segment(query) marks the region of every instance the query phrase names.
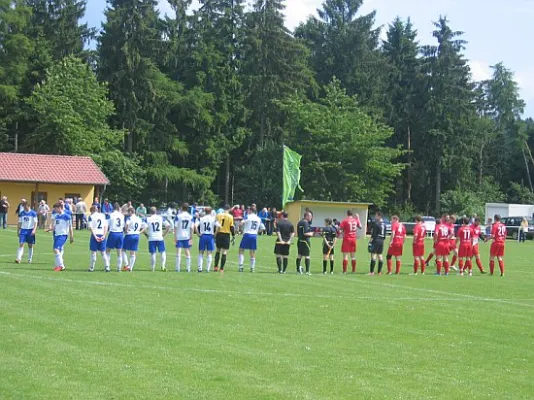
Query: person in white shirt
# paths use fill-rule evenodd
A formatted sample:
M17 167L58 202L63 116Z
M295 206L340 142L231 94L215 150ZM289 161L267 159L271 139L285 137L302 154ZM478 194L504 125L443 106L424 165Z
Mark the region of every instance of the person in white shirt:
M171 231L174 231L174 222L177 215L177 210L174 203L170 203L166 211L165 215L166 219L171 225Z
M82 198L79 198L77 203L75 205L76 226L76 230L78 230L83 229L84 221L85 216L87 211L87 207L85 203Z
M209 207L205 207L204 214L196 224L196 230L200 237L199 243L198 272L202 272L203 270L204 253L207 253L207 258L206 271L210 273L212 261L212 254L215 249L214 237L216 220L212 213L212 209Z
M151 269L154 273L156 262L156 253L159 252L161 256L161 270L165 272L167 271L166 266L166 254L164 238L168 233L170 229L170 224L166 221L165 221L161 215L157 215L157 211L156 207L150 207L150 216L146 218L145 225L142 232L145 232L148 237L149 252L151 256Z
M38 224L38 220L37 213L29 207L31 206L26 200L23 205L23 211L19 213L19 219L17 227L17 235L19 238L19 246L15 263L20 264L23 255L24 245L26 242L28 246L28 263L32 263L33 255L33 247L36 241L35 234Z
M133 207L129 207L128 211L128 215L125 219L125 234L123 246L123 261L124 265L123 271L133 271L134 266L135 264L139 241L141 231L144 229L144 225L141 219L137 216ZM128 250L130 253L130 258L128 261Z
M182 250L183 248L186 256L186 269L189 273L191 269L191 254L190 250L192 246L192 238L194 231L193 217L189 213L189 203L184 203L181 208L181 212L174 218L174 235L176 246L176 264L175 271L180 273L181 265L181 257Z
M46 223L50 209L48 205L46 204L45 200L41 200L40 205L38 210L39 226L40 229L45 229L46 225Z
M88 227L91 233L89 248L91 252L90 265L88 271L93 273L97 257L97 253L99 251L104 261L105 271L109 271L110 260L106 252L106 235L108 231L108 224L106 216L98 211L98 206L91 206L90 211L91 213L88 219Z
M249 250L250 256L250 268L251 272L255 272L255 253L257 249L257 237L259 232L265 230L265 227L260 218L256 214L256 207L251 207L248 211L247 218L240 223L243 227L243 236L240 245L238 260L239 268L239 272L243 272L244 254L245 250Z
M68 237L70 237L70 244L74 243L74 239L72 225L72 214L66 211L63 204L58 202L59 203L54 204L50 227L46 230L47 232L54 231L54 241L53 248L55 256L55 265L54 271L64 271L65 269L63 255L63 249Z
M120 203L114 203L114 211L108 215L108 224L109 232L106 247L107 256L110 260L111 258L110 254L112 249L116 249L117 255L117 260L116 265L118 273L121 271L122 263L122 252L124 237L124 216L121 211ZM109 268L105 270L109 273Z

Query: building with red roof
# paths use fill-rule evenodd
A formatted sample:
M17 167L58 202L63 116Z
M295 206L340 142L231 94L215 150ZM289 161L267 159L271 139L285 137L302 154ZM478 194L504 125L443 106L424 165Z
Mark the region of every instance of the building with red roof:
M94 198L99 196L105 186L109 184L109 181L91 157L35 154L11 153L0 153L0 196L7 196L11 207L9 211L10 216L9 221L15 223L15 208L22 198L30 200L35 209L41 200L45 200L50 207L60 198L82 198L89 207L92 203Z

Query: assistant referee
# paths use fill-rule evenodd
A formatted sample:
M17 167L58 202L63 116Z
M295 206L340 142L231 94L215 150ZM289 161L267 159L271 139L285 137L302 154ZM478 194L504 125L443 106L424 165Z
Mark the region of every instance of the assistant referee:
M299 222L297 226L298 240L298 253L296 261L297 273L300 274L304 274L301 265L301 259L305 257L306 273L307 275L311 275L310 268L310 255L311 249L310 238L313 234L310 224L313 215L309 212L305 212L303 219Z

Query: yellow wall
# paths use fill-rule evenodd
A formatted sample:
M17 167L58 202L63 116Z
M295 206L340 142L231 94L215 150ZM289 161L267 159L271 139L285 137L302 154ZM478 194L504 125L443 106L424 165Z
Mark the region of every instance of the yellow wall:
M295 226L303 216L306 208L308 208L314 213L313 226L316 227L324 227L324 218L335 218L341 221L346 217L347 210L351 209L354 213L359 215L363 228L364 229L358 231L358 238L364 237L365 235L368 216L368 204L362 203L347 203L325 202L301 201L287 203L285 209L288 214L288 218Z
M44 183L38 185L38 192L47 192L47 202L51 209L53 205L59 198L65 198L65 194L79 194L85 202L89 208L93 201L94 193L94 186L90 185L78 185L48 184ZM36 184L32 183L0 182L0 192L1 196L7 196L11 207L9 211L8 222L11 225L15 225L17 222L15 215L15 208L19 203L22 197L30 201L32 192L36 191Z

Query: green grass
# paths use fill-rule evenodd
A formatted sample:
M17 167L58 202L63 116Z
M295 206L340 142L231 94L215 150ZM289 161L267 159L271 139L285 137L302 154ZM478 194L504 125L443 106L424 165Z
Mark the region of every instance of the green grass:
M0 231L0 399L286 399L532 399L534 395L534 289L532 263L533 243L507 243L507 274L505 278L476 275L471 278L454 276L411 276L411 255L404 256L403 275L367 277L368 256L364 242L359 243L358 274L339 275L340 261L333 276L318 274L321 268L319 240L313 242L312 276L296 276L292 257L288 275L275 275L274 238L261 238L256 274L236 272L237 249L231 249L226 274L149 273L146 241L143 237L135 273L103 273L100 258L95 273L85 273L89 257L87 233L78 234L76 244L66 246L65 259L68 270L61 273L54 272L50 235L39 232L34 264L13 264L17 242L14 230ZM170 250L168 266L174 268L174 250ZM482 244L483 258L487 265L487 246Z

